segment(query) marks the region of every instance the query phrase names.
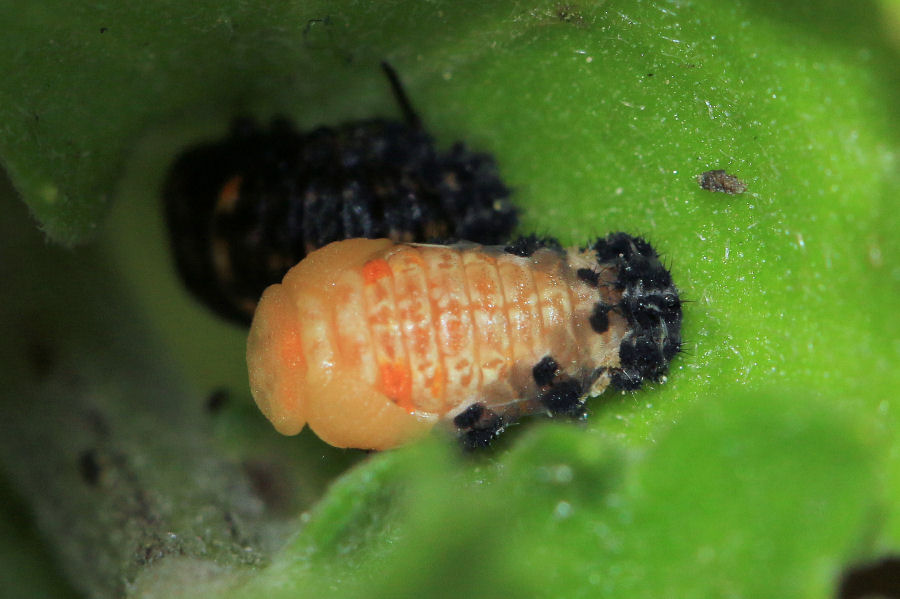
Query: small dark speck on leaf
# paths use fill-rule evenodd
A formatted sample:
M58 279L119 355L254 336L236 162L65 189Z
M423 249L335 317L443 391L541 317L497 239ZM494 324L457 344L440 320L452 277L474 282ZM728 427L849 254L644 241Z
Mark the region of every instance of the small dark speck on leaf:
M556 15L560 21L580 26L584 24L584 15L578 10L577 6L571 4L563 3L557 6Z
M210 393L206 400L205 405L206 411L211 414L215 414L221 411L222 408L226 406L229 401L230 397L229 391L226 389L216 389Z
M286 473L280 465L270 461L261 459L252 459L242 462L243 469L248 478L253 489L271 511L284 513L289 509L291 494L289 482L286 478Z
M96 409L87 409L82 415L84 424L89 432L97 438L103 440L109 438L111 432L109 423L101 411Z
M100 478L101 468L95 451L90 449L82 452L78 459L78 467L81 478L90 486L97 486Z
M703 173L697 177L697 181L702 189L714 192L722 192L730 194L739 194L745 192L747 188L746 184L734 175L729 174L724 170L711 170Z
M33 341L27 348L28 361L31 367L33 374L38 378L43 378L49 375L52 371L56 363L57 359L55 351L48 345L41 341Z
M837 595L838 599L890 598L900 598L900 557L893 556L855 566L844 573Z
M646 77L653 77L654 75L654 73L647 73Z
M108 30L108 28L106 27L101 27L99 31L102 34L107 32Z

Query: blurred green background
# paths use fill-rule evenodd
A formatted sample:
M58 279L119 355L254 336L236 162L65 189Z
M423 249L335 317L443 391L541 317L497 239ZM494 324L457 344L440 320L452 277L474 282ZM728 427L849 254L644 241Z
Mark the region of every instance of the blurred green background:
M7 477L0 571L23 587L0 590L10 596L72 596L45 573L60 570L81 591L103 596L454 596L471 593L550 597L828 597L846 565L895 552L900 541L897 385L900 381L900 221L899 212L900 3L891 1L790 3L704 0L573 2L149 2L138 4L1 1L0 157L14 190L5 185L0 270L8 298L0 312L5 411L0 450ZM685 352L675 360L665 385L593 399L587 424L528 421L510 431L494 450L466 458L443 436L378 456L329 448L307 432L289 440L277 436L251 406L243 361L244 331L218 321L190 299L174 275L161 218L159 189L173 156L188 146L223 135L234 114L288 114L303 128L377 116L400 116L377 64L384 59L394 64L429 129L443 148L457 140L494 155L524 214L520 231L548 233L575 244L616 229L644 235L663 253L685 298ZM742 177L750 190L734 196L700 190L695 175L717 167ZM224 408L210 414L204 403L216 389L228 392ZM99 464L99 481L85 485L84 472ZM31 512L40 533L22 523Z

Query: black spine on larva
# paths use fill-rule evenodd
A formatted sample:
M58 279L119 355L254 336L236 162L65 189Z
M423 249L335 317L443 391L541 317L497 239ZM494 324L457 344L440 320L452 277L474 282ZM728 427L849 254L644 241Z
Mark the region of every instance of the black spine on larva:
M539 387L547 387L551 385L559 370L559 365L552 356L548 355L541 359L532 369L532 375L536 385Z
M480 403L474 403L454 418L454 424L457 428L463 447L469 450L479 449L489 446L493 440L504 431L506 423L502 417Z
M492 156L470 151L460 142L440 153L428 133L412 118L406 105L407 122L373 119L299 133L284 119L276 119L268 130L245 118L237 122L229 139L190 150L178 158L169 174L164 193L168 223L178 269L188 288L219 315L246 324L250 322L253 307L267 285L280 281L288 269L314 249L336 240L354 237L389 237L399 241L428 241L440 238L463 239L489 245L506 242L517 223L517 212L508 201L509 190L499 178ZM237 201L228 206L220 206L219 195L225 183L240 176ZM215 267L214 247L227 264L228 277Z
M537 249L548 248L558 250L562 250L562 246L556 238L548 236L540 236L533 234L522 236L517 238L504 247L505 252L522 257L530 257Z
M598 263L605 267L613 266L618 274L614 285L623 292L621 301L613 309L627 319L630 331L623 340L619 349L621 368L610 370L612 385L623 390L639 389L644 380L658 381L667 371L669 363L681 348L681 330L682 312L680 299L669 272L661 262L657 253L645 240L623 233L613 233L597 240L590 248L596 251Z
M539 399L542 405L553 415L566 415L574 418L584 415L583 402L584 390L578 382L573 380L564 380L553 385L548 389L542 393Z

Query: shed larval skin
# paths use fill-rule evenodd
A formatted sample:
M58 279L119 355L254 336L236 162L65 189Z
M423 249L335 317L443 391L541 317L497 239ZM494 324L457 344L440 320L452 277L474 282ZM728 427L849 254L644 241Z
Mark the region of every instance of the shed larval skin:
M331 244L309 255L286 275L282 284L268 287L260 302L248 340L248 362L252 394L262 411L282 434L296 434L307 424L325 441L335 446L380 449L396 446L423 433L441 420L451 420L476 402L507 418L544 409L538 400L542 391L532 374L536 364L549 355L558 365L557 378L571 379L591 394L599 394L609 383L608 370L619 366L619 346L628 332L628 321L614 310L608 313L608 327L601 332L588 321L597 304L617 305L623 292L615 287L616 269L599 269L600 285L592 285L575 274L580 269L598 268L593 251L540 248L527 257L507 253L502 246L397 244L389 240L352 239Z

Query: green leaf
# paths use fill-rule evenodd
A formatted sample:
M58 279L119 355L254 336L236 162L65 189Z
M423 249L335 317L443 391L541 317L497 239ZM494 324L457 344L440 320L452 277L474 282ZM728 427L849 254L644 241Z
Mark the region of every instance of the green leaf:
M3 508L0 514L0 570L3 574L4 585L0 593L0 597L8 598L21 597L44 597L50 599L73 599L77 596L70 586L58 572L52 557L44 546L27 509L9 488L6 481L0 481L0 498Z
M449 460L446 448L432 444L376 457L347 476L325 497L301 533L263 573L229 597L293 597L330 591L335 596L453 596L498 592L527 597L692 597L727 596L827 597L843 567L870 546L880 513L875 444L831 406L808 395L740 394L718 397L693 409L645 455L623 453L600 435L558 425L537 428L496 462Z

